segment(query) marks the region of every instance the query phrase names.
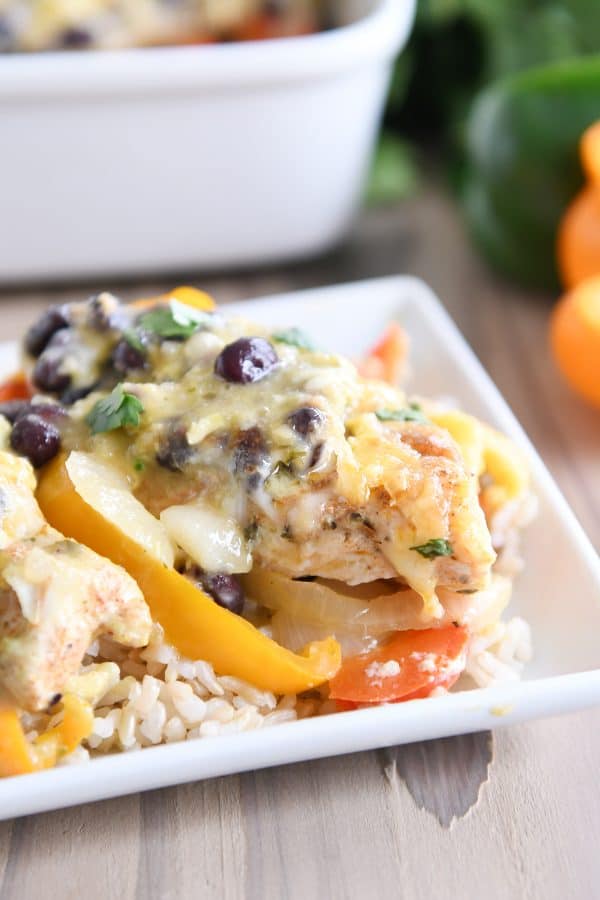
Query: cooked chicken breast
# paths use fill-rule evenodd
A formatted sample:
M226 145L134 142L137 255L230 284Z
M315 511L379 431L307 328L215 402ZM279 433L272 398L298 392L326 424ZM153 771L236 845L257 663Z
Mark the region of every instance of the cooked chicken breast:
M74 404L61 427L63 446L104 457L125 473L136 496L163 524L187 557L209 572L246 572L255 562L290 576L318 575L352 584L395 577L419 591L432 618L443 614L435 592L438 587L468 591L486 588L495 556L478 498L478 473L471 471L449 432L428 420L425 410L409 405L404 394L384 383L362 379L348 360L316 349L296 330L271 333L250 323L188 309L170 300L142 311L121 306L106 293L86 303L61 308L45 333L38 322L25 343L36 386L70 404L75 396L90 394Z
M7 689L22 707L32 711L44 709L64 688L70 677L76 674L86 650L95 637L106 633L122 644L133 647L144 646L148 641L152 625L149 610L136 583L125 571L46 525L34 497L35 477L28 461L0 451L0 685Z
M0 552L15 542L39 532L45 524L44 518L34 497L36 479L31 465L24 459L8 452L0 451Z

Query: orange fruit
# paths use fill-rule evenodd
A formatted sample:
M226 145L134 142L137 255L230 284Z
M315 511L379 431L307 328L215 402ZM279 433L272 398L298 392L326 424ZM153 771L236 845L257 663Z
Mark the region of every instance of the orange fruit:
M557 261L563 284L569 288L593 275L600 274L600 183L586 185L568 207L560 223L557 239Z
M553 311L550 324L550 341L553 354L560 370L572 388L590 403L600 408L600 274L581 282L565 294Z
M586 176L590 181L600 185L600 121L598 121L584 132L580 142L580 157Z

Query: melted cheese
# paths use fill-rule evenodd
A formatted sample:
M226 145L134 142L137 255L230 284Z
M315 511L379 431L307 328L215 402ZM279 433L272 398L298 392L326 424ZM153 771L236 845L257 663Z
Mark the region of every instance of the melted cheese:
M362 379L349 361L334 354L289 345L255 324L214 314L203 319L200 329L187 340L154 339L149 343L147 368L134 371L123 389L136 395L144 407L140 424L109 435L91 435L85 419L102 394L96 392L75 404L63 438L66 447L117 467L124 487L150 515L151 530L162 522L179 548L205 568L233 572L248 571L254 559L292 577L309 574L340 578L351 584L398 576L422 595L429 614L440 615L437 588L480 590L486 586L495 556L479 501L479 477L488 468L513 491L518 488L501 441L475 419L460 413L430 413L436 421L379 421L377 410L405 408L406 395L388 384ZM270 340L279 360L266 376L252 383L231 383L215 374L215 359L224 347L240 337L260 336ZM100 338L90 339L90 314L79 311L67 342L95 379L103 358L110 360L111 346L100 349ZM319 413L314 429L303 435L291 428L290 415L307 406ZM449 543L452 554L428 559L414 548L439 539ZM135 311L120 309L124 329L136 326ZM103 294L103 310L115 313L113 299ZM101 338L114 344L122 338L119 330ZM78 355L78 343L90 345Z

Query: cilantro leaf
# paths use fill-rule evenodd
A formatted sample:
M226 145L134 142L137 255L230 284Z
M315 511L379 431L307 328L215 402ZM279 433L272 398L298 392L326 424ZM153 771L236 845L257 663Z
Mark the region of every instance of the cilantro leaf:
M411 404L407 407L398 409L381 409L376 411L375 414L380 421L400 421L415 422L425 424L430 422L417 404Z
M123 332L123 338L126 342L130 346L134 349L140 352L144 352L145 348L143 342L138 333L132 329L128 329Z
M143 411L143 403L134 395L124 391L122 384L118 384L107 397L103 398L97 402L86 417L86 421L91 430L92 435L117 429L126 425L139 426L140 415Z
M448 540L437 538L435 539L431 539L423 544L410 547L411 550L415 550L422 556L427 559L432 559L444 556L451 556L453 552L453 548Z
M303 350L313 351L316 350L316 346L312 339L303 331L295 326L272 334L272 340L293 346Z
M210 314L192 308L172 299L167 306L158 306L140 317L139 323L142 328L161 337L168 338L180 338L187 339L210 320Z

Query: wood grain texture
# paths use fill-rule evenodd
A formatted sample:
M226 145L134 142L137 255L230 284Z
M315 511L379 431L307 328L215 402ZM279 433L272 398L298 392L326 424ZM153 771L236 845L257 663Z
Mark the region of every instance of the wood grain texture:
M600 898L600 788L595 774L600 756L600 710L515 727L495 733L492 759L489 735L476 735L271 769L51 813L0 825L0 900L121 898L125 900L185 900L198 897L231 900L305 900L309 898L426 898L442 896L492 900L578 900ZM600 420L559 381L546 349L546 324L551 298L531 296L495 280L469 249L452 204L439 189L432 189L408 205L363 215L344 247L318 261L264 272L205 277L184 272L178 281L203 284L221 301L372 276L408 272L424 277L441 297L532 438L596 546L600 546ZM0 338L18 337L27 321L48 303L82 296L87 288L5 292L0 302ZM104 285L127 297L142 296L168 285Z
M489 732L485 732L416 743L382 750L380 754L386 776L393 787L398 778L402 779L419 809L427 810L434 815L442 826L448 827L468 812L477 802L487 780L493 756L493 735Z

